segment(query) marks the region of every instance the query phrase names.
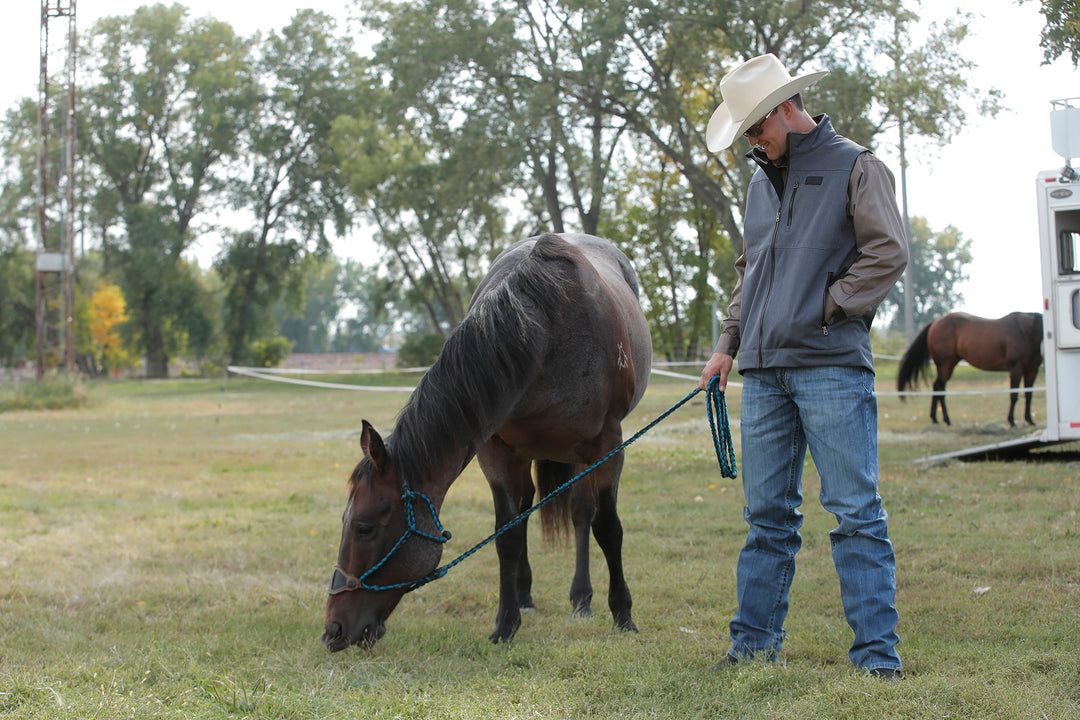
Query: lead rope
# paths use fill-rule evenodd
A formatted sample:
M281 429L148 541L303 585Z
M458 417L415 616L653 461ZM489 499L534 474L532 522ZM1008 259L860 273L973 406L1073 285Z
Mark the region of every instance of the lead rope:
M618 454L701 392L701 388L696 388L682 399L605 456L549 493L538 502L449 563L437 568L425 577L416 580L384 585L369 585L366 579L376 571L414 534L438 543L446 543L450 538L450 533L443 529L432 502L425 494L412 491L403 479L403 497L409 526L403 535L385 556L357 580L349 577L339 568L335 568L335 575L339 572L348 579L344 587L330 589L332 594L346 590L361 589L374 592L401 589L409 592L444 576L454 567L506 532L525 521L528 517L568 489L577 481ZM717 458L723 478L737 478L737 470L724 393L718 389L719 377L714 377L709 382L707 392L707 413ZM440 535L438 536L417 529L414 505L417 499L422 499L428 506Z

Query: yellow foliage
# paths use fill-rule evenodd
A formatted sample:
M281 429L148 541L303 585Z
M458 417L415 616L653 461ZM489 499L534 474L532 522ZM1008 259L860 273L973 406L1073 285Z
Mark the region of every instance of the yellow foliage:
M90 329L97 356L103 361L106 366L117 367L127 364L130 359L122 344L122 340L116 330L116 326L128 320L129 316L121 289L115 284L102 280L96 287L91 297L91 316Z

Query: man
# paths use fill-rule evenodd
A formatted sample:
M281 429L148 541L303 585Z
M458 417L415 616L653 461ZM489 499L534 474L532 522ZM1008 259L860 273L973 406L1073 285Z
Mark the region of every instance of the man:
M877 486L877 414L869 331L877 306L903 272L908 258L905 230L897 208L893 175L873 154L835 132L827 115L809 116L799 94L827 73L815 73L793 78L774 55L762 55L737 66L719 84L724 102L714 112L705 135L710 152L723 151L741 134L754 146L749 156L760 166L749 184L744 220L744 251L736 262L738 279L721 336L700 377L703 390L714 376L724 389L737 352L743 381L741 413L742 468L748 536L737 566L738 609L729 626L731 646L724 661L734 663L754 656L774 660L781 651L796 554L801 544L802 466L808 447L821 479L821 503L839 522L829 536L845 614L855 637L848 656L855 666L887 681L902 678L901 660L896 650L895 559Z

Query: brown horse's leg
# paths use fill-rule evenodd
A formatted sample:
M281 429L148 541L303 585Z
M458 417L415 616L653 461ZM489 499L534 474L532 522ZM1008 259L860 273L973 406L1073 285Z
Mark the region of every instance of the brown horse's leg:
M948 426L951 424L946 405L945 392L946 385L951 376L957 362L956 359L949 358L947 361L939 362L935 359L935 364L937 372L935 380L932 387L935 392L942 394L933 396L931 406L931 419L935 424L937 421L934 409L936 404L940 404L943 422Z
M1014 373L1010 372L1010 395L1009 410L1007 418L1010 427L1015 427L1014 415L1014 411L1019 395L1020 380L1021 380L1019 372ZM1030 415L1030 409L1028 406L1028 415Z
M937 382L935 385L934 390L940 390L943 394L935 397L939 400L942 413L942 417L943 421L947 426L951 426L951 422L947 411L945 395L944 396L945 386L945 382L941 382L939 388Z
M590 570L590 530L596 515L597 503L592 483L593 478L587 476L577 481L572 490L571 513L575 543L575 571L569 594L574 616L585 617L593 617L591 605L593 594ZM581 471L585 466L575 466L576 470ZM602 472L598 469L592 472Z
M632 598L624 574L622 556L623 529L617 510L617 497L618 481L624 460L621 453L610 461L615 466L610 470L611 476L610 482L604 485L598 493L598 510L593 526L593 532L599 546L603 552L609 571L609 586L608 603L612 614L615 627L626 631L638 632L631 616Z
M942 413L942 421L948 426L951 422L947 411L944 392L945 390L945 382L938 377L933 384L932 388L935 393L941 393L932 396L930 414L931 419L934 424L938 423L936 415L936 407L940 405Z
M1038 372L1039 367L1037 363L1034 370L1025 372L1024 379L1024 387L1028 388L1025 392L1025 420L1030 426L1035 424L1031 415L1032 391L1030 390L1034 385Z

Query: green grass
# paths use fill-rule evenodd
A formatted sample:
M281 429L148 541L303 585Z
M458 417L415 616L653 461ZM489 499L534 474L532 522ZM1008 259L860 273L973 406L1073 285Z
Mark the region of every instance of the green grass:
M347 475L358 458L361 417L388 432L406 395L314 389L233 378L220 381L132 382L96 386L91 404L63 411L23 410L0 413L0 717L23 718L785 718L1071 718L1080 716L1080 468L1076 452L1044 452L1033 461L925 464L919 457L1023 435L1006 425L1004 395L950 397L953 428L930 426L926 398L880 397L881 484L897 554L904 682L887 686L855 673L845 658L851 635L842 615L827 534L834 522L817 503L817 475L807 462L804 542L792 595L783 664L713 669L726 647L726 624L735 608L734 565L744 537L740 481L720 477L700 396L629 448L620 499L627 570L640 634L614 633L605 607L606 569L598 550L593 553L596 618L570 618L571 548L560 542L532 542L537 612L527 616L513 644L493 646L485 638L494 626L497 568L494 548L485 548L441 579L407 596L388 622L388 634L373 649L327 654L319 644L326 585L336 554ZM454 535L443 559L450 560L491 532L493 519L486 485L474 462L452 488L441 516ZM694 383L658 377L625 425L628 436L685 396ZM962 370L949 389L1004 388L1005 376ZM882 362L878 389L892 390L894 369ZM727 396L732 420L738 419L739 389ZM415 383L414 375L384 379L390 385Z
M91 401L87 385L81 381L68 375L53 375L38 381L21 381L15 384L0 385L0 412L19 410L58 410L82 407Z

